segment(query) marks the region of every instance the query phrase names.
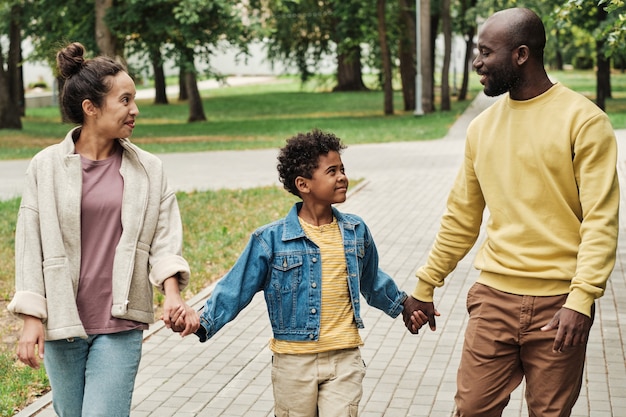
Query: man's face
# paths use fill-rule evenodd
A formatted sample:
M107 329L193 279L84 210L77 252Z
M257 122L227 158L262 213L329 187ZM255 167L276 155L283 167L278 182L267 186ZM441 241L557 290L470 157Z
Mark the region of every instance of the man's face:
M501 22L493 22L487 21L484 26L479 35L478 42L478 56L473 60L473 65L476 70L477 74L481 76L480 81L484 88L484 93L489 96L497 96L507 92L515 88L518 84L520 80L517 68L514 64L513 57L513 51L507 41L506 31L501 26Z

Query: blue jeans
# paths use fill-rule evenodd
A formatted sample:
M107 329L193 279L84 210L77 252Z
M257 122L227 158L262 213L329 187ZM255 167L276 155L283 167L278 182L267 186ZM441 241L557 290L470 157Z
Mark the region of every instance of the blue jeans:
M49 341L45 343L44 363L51 383L54 409L59 417L128 417L130 413L132 394L141 356L143 334L143 330L133 330L112 334L92 335L85 339L80 339Z

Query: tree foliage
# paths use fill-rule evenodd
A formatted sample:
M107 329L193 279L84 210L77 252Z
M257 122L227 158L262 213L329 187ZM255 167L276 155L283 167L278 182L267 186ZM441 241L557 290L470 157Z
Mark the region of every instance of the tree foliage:
M274 62L282 62L296 67L304 83L319 70L326 56L337 56L337 83L336 90L359 90L365 88L361 78L362 45L378 45L376 3L372 0L361 1L357 0L269 0L264 10L266 15L263 35L268 39L268 57Z
M212 68L212 59L220 49L236 45L244 58L251 40L267 42L268 59L297 67L303 81L317 73L330 56L335 58L336 90L363 90L362 67L370 67L379 73L380 87L399 72L406 110L410 110L415 101L415 76L417 65L415 58L415 3L420 4L427 14L420 26L432 28L422 34L421 56L429 62L421 66L424 79L423 104L425 96L429 111L434 110L434 59L434 37L446 27L440 22L441 10L447 11L446 0L389 0L383 3L372 0L247 0L240 2L229 0L92 0L59 2L55 0L0 0L0 35L5 41L0 46L0 94L15 83L16 49L9 48L10 23L21 27L20 35L31 39L35 49L32 55L24 58L48 62L54 70L55 51L72 41L80 41L93 54L99 53L96 31L98 21L104 23L111 34L110 42L129 64L131 74L139 75L151 74L155 79L157 92L155 101L166 103L164 62L173 62L180 70L182 96L189 97L190 121L206 119L197 87L197 77L201 75L219 76ZM481 20L500 9L519 6L530 7L541 15L547 30L546 64L560 69L565 64L603 68L598 73L598 85L610 85L610 75L604 74L611 61L626 68L626 6L624 0L450 0L453 34L464 36L466 47L464 73L459 99L465 99L476 28ZM8 110L19 98L12 93L4 94L12 105L2 107L0 118L6 119ZM384 4L384 34L380 33L376 4ZM441 92L447 91L446 73L441 74ZM107 11L99 21L96 12L104 5ZM386 52L381 50L380 35L384 35ZM19 6L20 14L16 14L14 6ZM391 70L392 76L381 75Z

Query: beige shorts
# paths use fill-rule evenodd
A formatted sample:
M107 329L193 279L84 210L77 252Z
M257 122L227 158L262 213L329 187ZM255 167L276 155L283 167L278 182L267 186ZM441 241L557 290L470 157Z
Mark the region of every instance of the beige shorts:
M354 348L313 354L281 354L275 353L272 360L272 378L275 407L274 413L276 417L357 417L359 404L363 393L362 384L366 367L361 357L360 348Z

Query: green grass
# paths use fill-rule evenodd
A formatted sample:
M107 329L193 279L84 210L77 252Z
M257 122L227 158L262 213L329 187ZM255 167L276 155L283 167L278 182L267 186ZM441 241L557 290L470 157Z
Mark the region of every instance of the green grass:
M12 296L14 285L14 237L17 211L19 206L19 199L15 198L7 201L0 201L0 305L0 338L3 342L0 346L0 417L11 416L19 409L50 388L49 383L43 367L39 370L34 370L18 362L16 358L16 336L21 330L21 320L12 317L5 307Z
M448 112L437 112L419 117L403 110L401 92L394 93L395 116L383 116L383 95L381 91L328 93L328 84L318 79L303 85L294 77L284 77L272 83L214 89L202 91L206 122L187 123L189 105L171 99L169 105L155 105L149 100L139 101L140 115L132 140L147 150L154 153L280 147L285 139L297 132L318 128L331 131L343 139L346 144L437 139L444 136L448 128L465 109L480 87L474 75L471 75L469 100L461 103L452 98L452 110ZM40 149L62 139L72 125L60 123L59 110L55 107L27 109L22 131L0 130L0 159L29 158ZM607 100L607 112L615 128L626 129L626 74L615 72L612 76L613 99ZM593 100L595 96L595 74L590 71L550 71L550 75Z
M392 116L383 116L383 94L379 91L329 93L314 84L301 85L295 78L281 78L276 82L260 85L233 87L209 90L202 92L205 113L208 120L204 122L187 123L189 105L172 100L170 105L153 105L150 100L139 102L140 114L132 140L143 148L153 153L279 147L283 145L285 139L296 133L317 128L335 133L347 144L375 142L408 141L440 138L472 100L462 102L452 101L453 110L446 112L438 112L421 117L402 111L402 95L397 91L394 98L396 114ZM58 109L54 107L27 109L22 131L8 130L0 131L0 159L29 158L43 147L60 141L72 126L61 123Z
M45 392L49 390L49 382L45 371L43 367L38 370L34 370L24 365L16 365L11 354L4 352L0 352L0 417L8 417L12 416L19 410L18 406L31 401Z
M7 201L0 201L0 234L1 238L0 245L0 300L8 300L14 289L14 235L16 222L17 218L16 214L19 207L19 199L15 198ZM0 335L2 331L0 328Z
M252 231L262 225L283 217L297 199L282 188L276 186L239 190L227 190L187 193L178 193L178 197L184 229L184 255L188 260L194 276L188 290L187 298L191 297L222 275L230 268L246 244Z

